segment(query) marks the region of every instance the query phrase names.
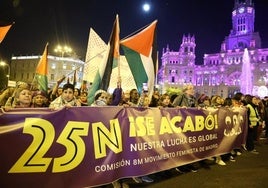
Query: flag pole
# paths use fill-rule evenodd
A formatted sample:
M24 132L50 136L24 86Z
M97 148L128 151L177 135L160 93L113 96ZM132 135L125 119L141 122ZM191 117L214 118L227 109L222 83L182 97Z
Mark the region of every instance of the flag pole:
M120 88L121 88L121 77L120 64L120 56L119 54L118 61L118 74L117 87Z
M158 79L158 71L159 67L158 62L159 64L158 59L159 55L159 51L157 51L157 58L156 63L155 67L156 65L155 79L155 85L157 85Z
M115 52L117 57L118 55L118 74L117 87L120 88L121 88L121 70L120 57L120 53L119 49L120 47L119 43L120 39L120 32L119 21L119 17L117 13L116 17L118 22L117 24L117 28L118 30L116 38L119 38L114 42L116 42L115 47Z
M106 51L108 50L104 50L102 51L99 53L98 53L87 61L84 63L86 64L90 62L90 61L94 59L98 56L102 54Z
M40 61L43 61L45 57L46 61L47 61L48 52L48 48L49 42L47 42L45 46L45 49L43 53L40 57L40 59L37 65L37 68L36 69L40 66L40 63L43 63ZM36 79L37 73L37 69L35 72L35 73L34 77L31 83L30 90L32 90L35 82L37 82L37 84L39 84L37 78ZM47 66L45 70L42 70L46 72L44 73L47 74Z
M74 74L75 71L79 71L80 73L79 69L83 66L81 65L79 66L75 69L71 71L66 74L65 75L65 76L67 79L70 75ZM97 57L101 54L102 54L107 50L103 50L103 51L97 54L91 58L87 61L86 61L84 65L88 63L90 63L90 61L91 61Z

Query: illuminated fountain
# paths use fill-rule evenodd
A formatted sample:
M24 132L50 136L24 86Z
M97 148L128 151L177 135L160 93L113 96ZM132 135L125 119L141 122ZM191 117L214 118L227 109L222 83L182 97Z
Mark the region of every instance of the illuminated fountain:
M240 78L240 91L244 94L252 94L253 87L252 82L252 72L251 68L250 59L249 53L247 48L245 48L243 56L243 61L242 70Z

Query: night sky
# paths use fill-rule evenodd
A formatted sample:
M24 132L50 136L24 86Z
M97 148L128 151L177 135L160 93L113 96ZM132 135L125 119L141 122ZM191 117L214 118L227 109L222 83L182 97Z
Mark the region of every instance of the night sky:
M221 44L225 37L229 35L232 26L231 13L233 9L235 0L129 0L41 0L0 0L0 25L5 25L9 23L15 22L6 37L0 45L0 59L8 61L12 54L16 56L21 55L39 55L43 53L46 42L50 43L49 53L54 55L53 51L57 44L66 44L73 48L77 55L83 60L85 59L87 47L89 31L91 26L107 44L116 13L119 15L120 31L120 39L124 38L155 20L158 19L157 32L159 56L163 55L161 50L169 44L170 49L174 51L178 51L182 38L183 34L194 34L196 39L196 47L197 63L201 64L204 53L215 53L219 52ZM253 0L255 7L255 31L259 32L262 39L262 47L268 48L268 0ZM145 1L151 4L151 10L147 12L142 11L142 5Z

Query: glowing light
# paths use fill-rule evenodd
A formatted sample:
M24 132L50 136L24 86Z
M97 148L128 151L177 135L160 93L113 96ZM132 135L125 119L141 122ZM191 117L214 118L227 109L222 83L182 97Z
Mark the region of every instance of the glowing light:
M150 8L150 4L146 3L143 4L143 9L145 12L149 12L151 7Z
M249 53L247 48L245 48L243 56L243 60L242 71L240 78L243 81L240 86L241 92L247 94L252 94L252 90L253 86L252 81L252 73L250 63L250 58Z
M268 90L266 86L260 86L258 89L258 96L262 98L266 96L268 96Z

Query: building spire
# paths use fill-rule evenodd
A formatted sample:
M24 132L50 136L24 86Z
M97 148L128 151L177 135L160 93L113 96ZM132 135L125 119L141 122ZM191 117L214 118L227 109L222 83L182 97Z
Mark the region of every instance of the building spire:
M234 8L236 9L239 5L239 0L235 0Z

